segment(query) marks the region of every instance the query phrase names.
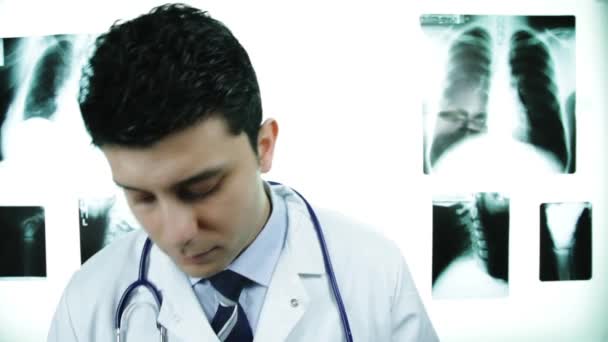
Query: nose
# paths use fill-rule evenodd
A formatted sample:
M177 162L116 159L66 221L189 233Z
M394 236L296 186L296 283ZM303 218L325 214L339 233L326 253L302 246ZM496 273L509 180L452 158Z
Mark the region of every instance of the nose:
M169 201L161 204L163 230L167 239L172 242L178 244L184 244L193 239L196 234L198 229L195 208L188 204L177 201Z

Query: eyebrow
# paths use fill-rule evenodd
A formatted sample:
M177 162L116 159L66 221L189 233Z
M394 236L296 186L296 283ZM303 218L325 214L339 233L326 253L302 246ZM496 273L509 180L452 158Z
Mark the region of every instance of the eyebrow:
M204 170L198 173L176 183L170 186L171 189L177 189L187 187L193 184L211 179L219 175L224 171L224 167L219 166ZM132 191L147 192L147 190L142 189L132 186L120 183L114 179L115 184L120 187L124 189Z

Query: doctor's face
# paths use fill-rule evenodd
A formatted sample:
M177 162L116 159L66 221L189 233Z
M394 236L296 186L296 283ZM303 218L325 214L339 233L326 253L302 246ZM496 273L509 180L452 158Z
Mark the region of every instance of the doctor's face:
M254 152L245 133L234 135L230 133L223 119L211 117L194 126L164 138L150 147L136 148L111 145L101 147L109 162L115 182L124 189L131 210L156 245L169 256L180 269L192 277L208 277L226 268L255 238L268 219L270 205L259 173L270 170L274 145L277 133L277 123L273 120L267 120L261 127L258 140L258 156Z

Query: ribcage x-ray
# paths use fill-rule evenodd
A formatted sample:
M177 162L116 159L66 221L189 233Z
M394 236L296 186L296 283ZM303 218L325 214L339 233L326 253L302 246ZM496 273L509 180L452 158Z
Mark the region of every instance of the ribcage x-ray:
M476 298L499 297L508 295L508 259L510 202L508 198L498 193L485 193L459 194L436 196L433 201L433 254L432 271L433 297L438 299L455 298Z
M45 218L44 209L40 207L10 206L4 206L0 208L0 229L2 229L2 235L0 239L0 277L23 277L27 276L42 277L46 277L46 259Z
M33 160L45 154L58 154L58 151L47 151L44 147L53 145L55 141L45 141L45 129L61 120L63 126L60 133L52 138L70 141L74 132L70 128L75 127L84 134L84 128L81 124L76 98L76 92L83 59L88 52L89 44L93 38L87 35L52 35L48 36L16 38L2 38L3 53L3 63L0 67L0 162L13 158L29 158ZM27 134L34 131L39 134Z
M428 41L425 59L425 96L423 108L424 121L424 173L445 173L476 172L488 174L539 173L574 173L576 166L576 151L574 45L574 16L539 17L503 16L422 15L421 20L422 28Z
M540 206L540 280L544 281L571 280L589 280L592 274L591 255L592 248L591 237L591 204L586 202L558 202L556 203L545 203Z

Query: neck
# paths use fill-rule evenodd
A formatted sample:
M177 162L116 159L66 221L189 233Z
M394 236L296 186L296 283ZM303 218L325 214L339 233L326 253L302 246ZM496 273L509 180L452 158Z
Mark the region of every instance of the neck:
M270 217L272 210L272 203L270 198L271 194L269 193L270 189L269 188L267 193L263 180L260 180L259 189L259 201L260 205L258 218L256 221L256 228L253 232L251 238L241 252L242 253L257 237L264 227L268 221Z

